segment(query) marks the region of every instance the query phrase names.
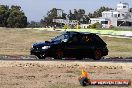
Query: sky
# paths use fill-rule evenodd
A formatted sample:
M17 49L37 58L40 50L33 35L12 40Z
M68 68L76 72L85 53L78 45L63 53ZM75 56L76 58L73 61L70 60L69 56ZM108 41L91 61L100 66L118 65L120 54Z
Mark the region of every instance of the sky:
M52 8L63 9L64 11L64 12L68 13L71 8L71 10L78 9L84 9L86 12L87 15L89 12L92 12L98 9L102 6L109 7L114 8L112 9L116 8L116 5L121 2L125 2L129 3L130 7L132 7L132 0L0 0L0 4L5 5L11 6L12 5L17 5L21 6L22 10L24 11L26 16L28 17L28 21L40 21L45 15L46 17L47 11L48 11L52 9Z

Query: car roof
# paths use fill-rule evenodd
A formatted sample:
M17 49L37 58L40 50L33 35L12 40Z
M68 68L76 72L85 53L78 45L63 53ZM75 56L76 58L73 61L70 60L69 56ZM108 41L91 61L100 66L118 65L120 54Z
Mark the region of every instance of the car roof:
M96 35L96 34L88 32L80 32L72 31L68 31L65 33L76 34L84 34L82 35L92 34Z

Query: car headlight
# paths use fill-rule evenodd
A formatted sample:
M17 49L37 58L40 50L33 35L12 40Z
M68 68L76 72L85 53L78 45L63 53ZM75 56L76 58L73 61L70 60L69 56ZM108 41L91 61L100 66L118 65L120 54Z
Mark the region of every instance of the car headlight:
M43 46L42 49L46 49L50 48L50 46Z
M33 45L30 47L33 48Z

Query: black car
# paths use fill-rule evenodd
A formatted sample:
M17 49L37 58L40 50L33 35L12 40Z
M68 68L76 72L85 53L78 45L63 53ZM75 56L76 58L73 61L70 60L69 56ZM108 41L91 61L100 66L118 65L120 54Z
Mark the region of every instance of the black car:
M93 58L95 60L99 60L104 56L108 55L108 53L107 44L97 35L92 33L88 33L72 32L66 32L52 39L50 40L52 41L46 41L42 43L37 43L32 45L31 51L31 55L35 55L40 59L45 59L47 57L53 57L55 59L61 59L65 57L75 58L79 59L88 58Z

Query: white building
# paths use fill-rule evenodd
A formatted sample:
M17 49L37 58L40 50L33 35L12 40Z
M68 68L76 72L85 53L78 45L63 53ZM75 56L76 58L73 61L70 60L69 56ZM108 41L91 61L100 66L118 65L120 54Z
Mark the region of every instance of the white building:
M62 9L57 9L57 17L62 17L63 11Z
M127 3L120 3L118 4L117 5L117 11L125 12L129 12L129 4Z
M90 21L91 19L91 24L93 24L97 22L101 23L104 28L108 28L112 26L132 26L132 12L129 12L129 4L127 3L119 3L118 5L117 3L117 8L114 10L106 11L102 12L102 17L98 18L91 18Z
M88 26L91 24L80 24L80 26L82 29L86 29L90 27Z
M66 24L69 25L77 25L78 23L78 21L77 20L73 20L61 19L53 19L53 22Z
M92 21L89 23L93 24L98 22L103 25L101 26L104 28L109 28L111 24L111 20L107 18L91 18L90 20Z

